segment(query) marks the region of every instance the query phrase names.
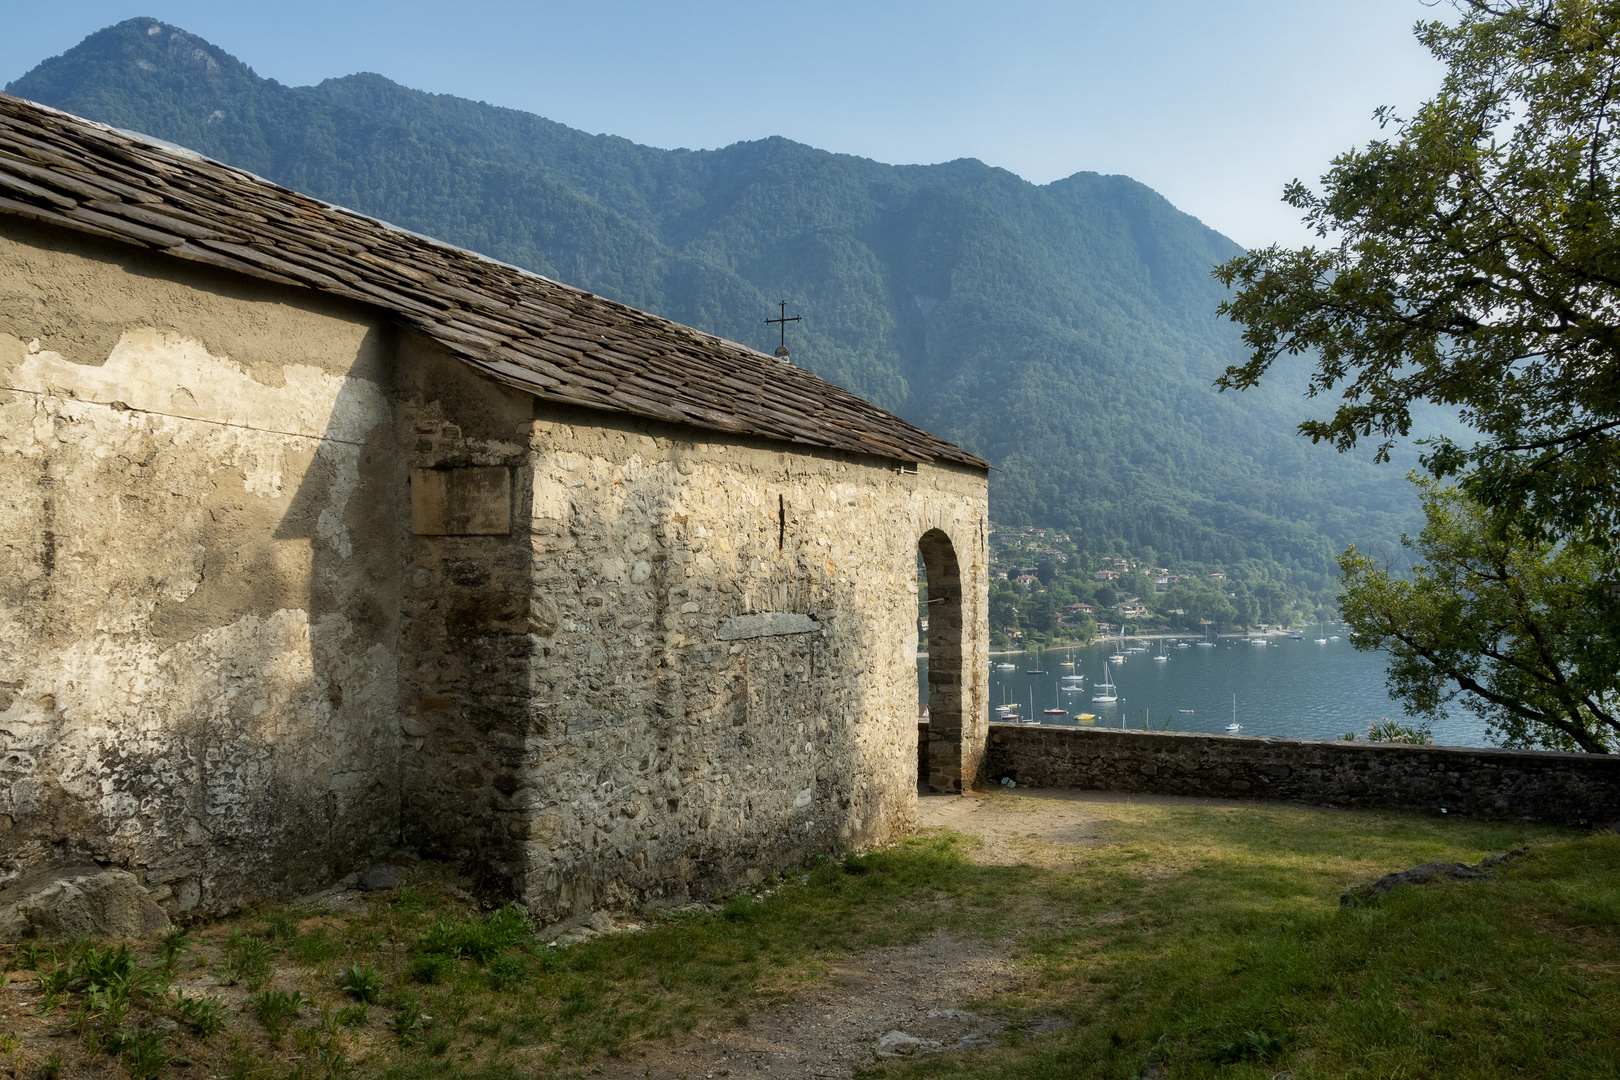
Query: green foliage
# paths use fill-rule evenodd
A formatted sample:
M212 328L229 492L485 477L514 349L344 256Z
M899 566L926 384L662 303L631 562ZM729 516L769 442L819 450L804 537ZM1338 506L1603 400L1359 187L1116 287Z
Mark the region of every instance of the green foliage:
M353 1027L364 1027L369 1021L369 1010L365 1004L353 1004L338 1010L334 1017L334 1022L340 1026Z
M166 973L172 976L179 959L192 944L191 935L183 928L175 928L163 937L161 949L161 963Z
M993 461L992 517L1077 530L1096 551L1115 539L1174 558L1221 565L1256 559L1312 578L1305 587L1329 595L1332 555L1354 541L1394 538L1412 514L1408 494L1367 462L1314 451L1291 433L1290 388L1223 398L1209 384L1242 353L1238 333L1213 314L1227 292L1208 276L1211 264L1239 255L1239 248L1129 178L1083 173L1040 187L976 161L901 167L825 152L777 137L711 151L667 151L573 130L535 115L403 87L374 74L354 75L296 89L264 79L210 43L141 17L107 28L10 84L8 91L96 119L160 136L318 196L742 342L772 347L763 319L780 296L806 313L791 343L795 362Z
M163 1073L167 1066L169 1058L166 1035L159 1031L148 1031L139 1033L124 1040L122 1057L133 1080L152 1080Z
M1263 1030L1244 1030L1234 1038L1217 1046L1211 1059L1220 1064L1233 1064L1244 1061L1268 1061L1278 1056L1284 1050L1284 1040Z
M223 999L211 996L188 997L175 993L170 1005L177 1018L200 1037L206 1039L226 1028L227 1009Z
M1232 258L1217 270L1221 282L1239 289L1221 311L1244 325L1250 360L1227 369L1222 385L1251 388L1283 356L1316 353L1310 392L1340 395L1335 413L1300 425L1310 437L1346 448L1375 433L1385 440L1408 434L1416 402L1455 408L1481 438L1469 448L1443 439L1433 443L1425 462L1437 477L1464 472L1469 493L1487 505L1525 515L1533 529L1608 546L1620 529L1620 278L1613 272L1620 233L1620 87L1612 75L1620 59L1620 4L1613 0L1463 0L1460 20L1419 23L1416 36L1446 68L1443 86L1407 120L1381 109L1377 118L1394 133L1334 159L1320 194L1295 181L1284 196L1327 243L1292 251L1276 247Z
M417 951L422 954L449 957L465 956L482 965L509 948L528 939L531 931L525 911L519 905L509 904L486 916L469 915L462 918L442 918L418 938Z
M529 957L519 954L507 954L496 958L489 964L488 973L491 986L496 989L503 989L513 984L524 982L529 978L531 971Z
M319 927L297 936L292 945L290 952L304 963L319 964L327 962L338 956L341 951L341 945L330 937L325 927Z
M722 917L730 922L737 923L751 922L755 915L755 905L747 896L735 896L730 899L721 910Z
M227 943L223 966L226 985L234 985L239 982L246 983L252 990L259 990L272 974L271 961L273 949L269 942L233 928Z
M383 990L383 980L374 967L356 963L345 969L340 975L339 987L362 1003L369 1003L378 999Z
M1420 560L1409 579L1400 579L1353 547L1340 560L1344 578L1343 610L1357 648L1387 650L1390 690L1419 715L1439 716L1456 697L1487 719L1494 736L1506 745L1603 752L1620 748L1620 606L1608 594L1607 580L1620 575L1613 553L1575 539L1555 545L1486 510L1463 492L1421 479L1418 486L1428 521L1416 541L1406 541Z
M265 990L248 998L249 1005L264 1027L272 1043L278 1043L302 1007L308 1003L300 991Z
M425 1029L421 1000L416 994L405 991L398 991L392 996L391 1003L396 1011L387 1021L387 1025L404 1045L415 1041Z
M412 980L418 983L427 984L442 982L454 968L455 962L452 957L441 953L427 953L414 958L409 969L409 974Z

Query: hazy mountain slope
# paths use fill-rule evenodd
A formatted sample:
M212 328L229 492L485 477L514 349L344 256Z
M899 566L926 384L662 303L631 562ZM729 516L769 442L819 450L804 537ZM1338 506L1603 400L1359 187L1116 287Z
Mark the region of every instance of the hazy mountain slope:
M795 360L993 461L992 508L998 519L1073 528L1103 549L1114 539L1192 560L1276 560L1320 594L1333 552L1352 540L1389 539L1411 520L1399 472L1308 445L1293 433L1303 406L1276 387L1240 396L1214 394L1209 381L1242 351L1236 328L1213 317L1222 293L1208 268L1240 249L1129 178L1082 173L1042 187L972 159L927 166L892 166L772 138L711 151L663 150L574 130L532 114L409 89L367 73L293 89L262 78L211 44L146 18L107 28L14 82L7 91L184 144L287 185L747 343L775 346L762 320L782 297L807 320L792 330Z

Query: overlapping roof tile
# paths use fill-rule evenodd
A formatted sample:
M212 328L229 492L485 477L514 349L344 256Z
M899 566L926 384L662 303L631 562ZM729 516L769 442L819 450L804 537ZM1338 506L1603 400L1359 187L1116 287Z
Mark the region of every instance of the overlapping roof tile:
M732 342L312 198L175 146L0 93L0 211L281 284L304 287L382 308L491 377L549 401L661 420L734 435L861 453L906 462L925 461L987 467L982 460L799 368Z

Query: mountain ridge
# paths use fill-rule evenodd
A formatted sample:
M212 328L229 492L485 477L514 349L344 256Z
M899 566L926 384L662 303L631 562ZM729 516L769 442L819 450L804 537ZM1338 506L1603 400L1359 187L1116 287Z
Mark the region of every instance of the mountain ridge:
M1331 587L1331 556L1350 542L1390 542L1413 518L1398 471L1307 445L1292 432L1304 409L1281 385L1238 396L1214 394L1209 382L1242 352L1238 329L1213 316L1223 292L1208 268L1242 249L1131 178L1082 172L1039 186L972 158L931 165L891 165L772 137L710 150L662 150L610 135L591 135L523 111L410 89L372 72L331 78L309 87L285 87L186 31L142 17L105 28L8 85L7 92L179 143L307 193L732 339L771 348L763 318L784 297L808 316L793 332L794 361L998 465L991 500L998 521L1072 529L1098 550L1151 548L1168 558L1220 565L1256 559L1320 600Z

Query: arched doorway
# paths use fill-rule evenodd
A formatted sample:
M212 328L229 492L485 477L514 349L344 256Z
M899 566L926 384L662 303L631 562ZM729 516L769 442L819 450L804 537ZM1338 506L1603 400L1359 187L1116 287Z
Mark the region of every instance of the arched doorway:
M925 586L921 598L926 615L928 723L926 745L919 745L919 792L956 793L962 791L963 703L964 690L962 585L958 559L950 538L940 529L931 529L921 537L918 544Z

